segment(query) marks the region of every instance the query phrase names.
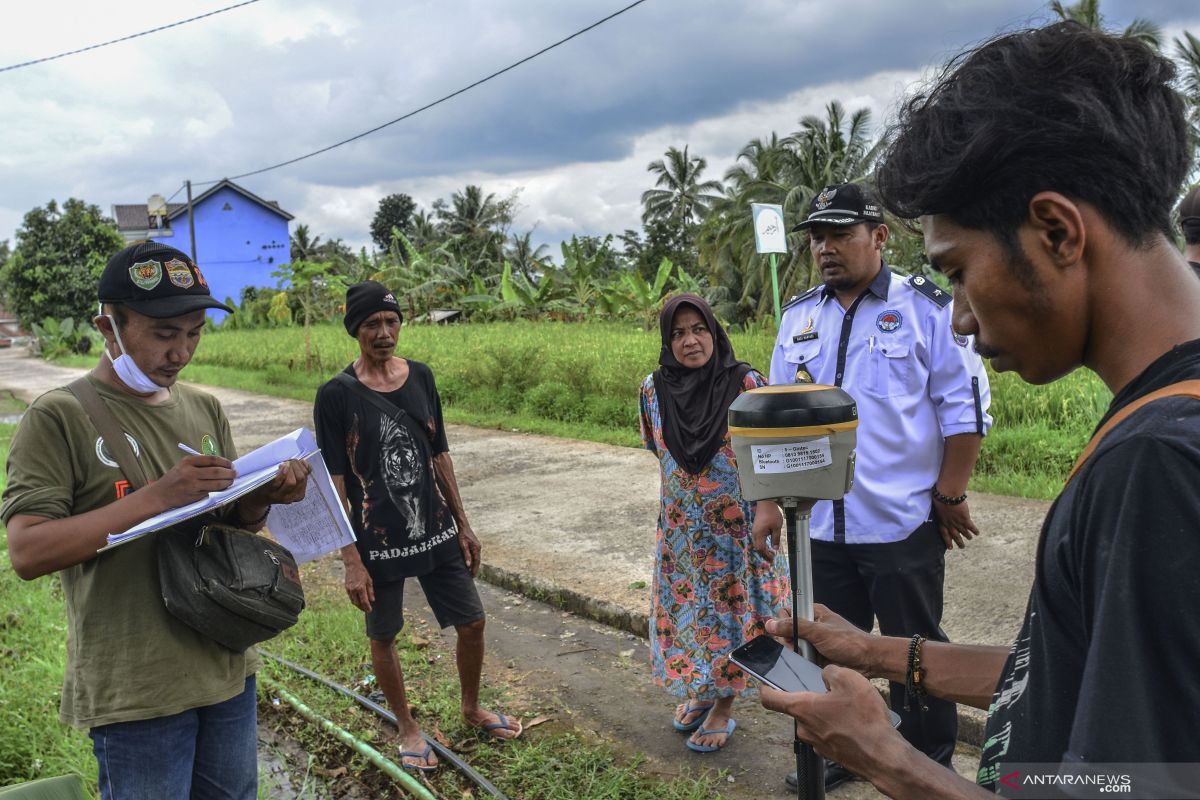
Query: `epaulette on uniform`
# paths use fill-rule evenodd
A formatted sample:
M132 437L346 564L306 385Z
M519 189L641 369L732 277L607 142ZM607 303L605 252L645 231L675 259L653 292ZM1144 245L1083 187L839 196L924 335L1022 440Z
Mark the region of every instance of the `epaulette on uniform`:
M801 294L793 297L784 304L782 306L780 311L785 310L811 297L823 288L823 284L819 284Z
M940 308L944 308L952 301L952 295L938 286L933 281L919 275L917 276L910 276L907 280L908 285L924 296Z

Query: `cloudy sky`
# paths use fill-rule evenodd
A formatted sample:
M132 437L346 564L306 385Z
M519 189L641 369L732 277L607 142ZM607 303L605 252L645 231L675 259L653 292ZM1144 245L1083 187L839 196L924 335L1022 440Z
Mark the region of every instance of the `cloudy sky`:
M1048 19L1044 5L1032 0L845 0L835 3L807 0L649 0L614 20L468 93L364 139L302 163L238 181L253 192L278 202L317 234L369 245L368 225L381 196L407 192L424 207L471 182L500 195L521 189L517 231L535 228L535 239L553 243L574 233L616 233L639 226L639 194L651 185L645 166L674 144L709 159L708 177L720 177L749 138L793 131L798 120L837 98L850 109L868 107L878 129L909 85L957 51L999 31ZM0 75L0 239L12 238L26 210L74 195L109 210L113 203L143 202L152 192L171 196L187 177L198 182L244 173L310 152L385 122L506 66L626 5L629 0L462 0L451 2L368 0L264 0L249 6L129 42ZM85 46L231 5L235 0L183 0L179 2L44 0L8 5L0 32L0 66ZM1200 5L1193 0L1103 0L1102 9L1113 27L1140 15L1162 25L1168 40L1186 29L1200 35Z

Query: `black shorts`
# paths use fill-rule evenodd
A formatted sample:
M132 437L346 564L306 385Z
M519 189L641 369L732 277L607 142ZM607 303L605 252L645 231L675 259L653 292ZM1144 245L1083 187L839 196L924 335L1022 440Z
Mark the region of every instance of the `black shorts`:
M484 609L472 575L461 555L437 565L433 572L417 577L440 628L468 624L485 618ZM367 639L390 642L403 629L403 595L405 578L385 583L374 583L374 601L371 611L364 614Z

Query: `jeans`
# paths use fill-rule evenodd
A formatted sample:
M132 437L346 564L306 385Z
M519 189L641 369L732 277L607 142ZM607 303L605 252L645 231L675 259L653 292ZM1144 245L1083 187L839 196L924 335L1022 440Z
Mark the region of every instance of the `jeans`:
M99 768L99 786L102 800L254 800L257 792L256 703L255 678L250 675L241 694L221 703L192 709L169 716L93 727L89 733Z

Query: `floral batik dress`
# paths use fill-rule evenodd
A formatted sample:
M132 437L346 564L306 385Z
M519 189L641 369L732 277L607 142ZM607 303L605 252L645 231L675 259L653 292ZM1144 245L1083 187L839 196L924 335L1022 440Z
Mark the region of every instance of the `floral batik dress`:
M727 661L728 652L765 631L765 621L779 614L790 602L786 557L780 554L772 565L751 547L752 507L741 499L736 463L728 434L722 448L698 476L685 471L666 448L661 413L652 376L643 381L640 400L641 432L644 445L658 456L661 472L661 499L651 603L651 659L655 682L679 697L708 700L740 694L747 689L747 675ZM762 375L753 369L745 375L743 391L767 385Z

